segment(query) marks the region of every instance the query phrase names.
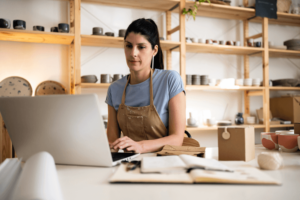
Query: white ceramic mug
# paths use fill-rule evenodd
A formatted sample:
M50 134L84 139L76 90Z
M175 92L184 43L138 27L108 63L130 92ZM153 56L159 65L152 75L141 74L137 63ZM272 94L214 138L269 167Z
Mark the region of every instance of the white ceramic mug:
M192 42L194 43L198 43L198 38L194 37L193 39L192 37Z
M205 44L205 39L201 38L198 40L198 43Z

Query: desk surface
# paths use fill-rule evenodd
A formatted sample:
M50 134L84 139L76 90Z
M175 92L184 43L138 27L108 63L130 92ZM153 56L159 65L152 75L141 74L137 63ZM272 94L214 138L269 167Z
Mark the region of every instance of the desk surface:
M61 187L65 200L91 200L95 199L108 200L177 200L206 199L215 199L219 200L223 199L238 200L256 200L260 199L267 200L281 199L292 200L300 200L300 151L293 153L286 153L280 152L284 161L284 165L283 169L274 171L263 171L277 180L281 181L282 185L278 186L248 185L203 184L118 184L110 184L108 181L117 168L115 167L111 168L91 167L56 165L59 179ZM258 167L257 158L249 162L237 161L221 161L228 166L250 166ZM206 157L218 159L217 148L207 148ZM256 145L256 156L263 151L269 151L260 145ZM148 154L142 156L152 156Z

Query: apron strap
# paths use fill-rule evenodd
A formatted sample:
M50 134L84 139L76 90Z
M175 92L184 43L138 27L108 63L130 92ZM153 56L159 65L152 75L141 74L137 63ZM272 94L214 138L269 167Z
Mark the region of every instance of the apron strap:
M154 105L153 100L153 90L152 77L153 71L151 68L150 73L150 105ZM123 92L121 105L125 105L126 89L130 81L130 77L131 77L129 74L128 79Z

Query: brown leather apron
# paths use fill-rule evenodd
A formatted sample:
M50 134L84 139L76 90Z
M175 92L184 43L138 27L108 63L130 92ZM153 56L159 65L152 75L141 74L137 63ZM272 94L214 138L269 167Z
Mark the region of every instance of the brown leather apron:
M135 141L150 140L156 139L164 137L168 135L168 131L162 121L159 115L153 102L153 92L152 75L154 71L150 70L150 105L142 107L134 107L126 106L125 103L126 89L130 81L130 74L129 76L123 92L121 104L119 106L117 117L118 123L122 132L124 136L128 136L130 138ZM192 139L190 138L184 138L187 139Z

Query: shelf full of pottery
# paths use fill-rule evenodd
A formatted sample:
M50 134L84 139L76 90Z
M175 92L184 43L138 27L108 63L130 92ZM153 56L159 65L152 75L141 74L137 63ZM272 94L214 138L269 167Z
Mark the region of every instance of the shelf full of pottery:
M218 120L213 117L210 110L205 110L201 112L200 113L200 118L195 117L197 116L196 112L191 112L189 113L189 117L187 120L187 126L189 130L193 130L193 128L196 128L206 130L216 130L220 126L253 126L256 128L264 128L264 124L256 124L256 118L255 116L245 115L244 117L243 113L238 113L235 117L234 124L231 120L225 119Z
M4 41L23 42L36 43L40 43L61 44L68 45L72 43L74 39L74 34L69 33L69 24L65 23L60 23L56 26L50 28L50 32L45 32L45 27L40 25L37 25L33 26L33 31L27 31L26 28L26 21L22 20L13 20L13 29L11 29L11 20L7 19L0 18L0 40Z
M81 87L84 88L108 88L112 82L116 81L124 77L124 75L122 74L113 74L113 76L112 76L109 74L100 74L99 84L98 82L97 84L98 80L98 79L96 75L85 75L81 77Z
M241 79L227 78L221 79L209 78L208 75L199 75L196 74L192 75L186 75L186 80L187 90L191 90L196 89L196 90L200 89L208 89L206 90L213 89L230 89L235 90L233 89L242 90L260 90L265 88L263 87L262 86L262 81L258 78L251 79L253 78Z

